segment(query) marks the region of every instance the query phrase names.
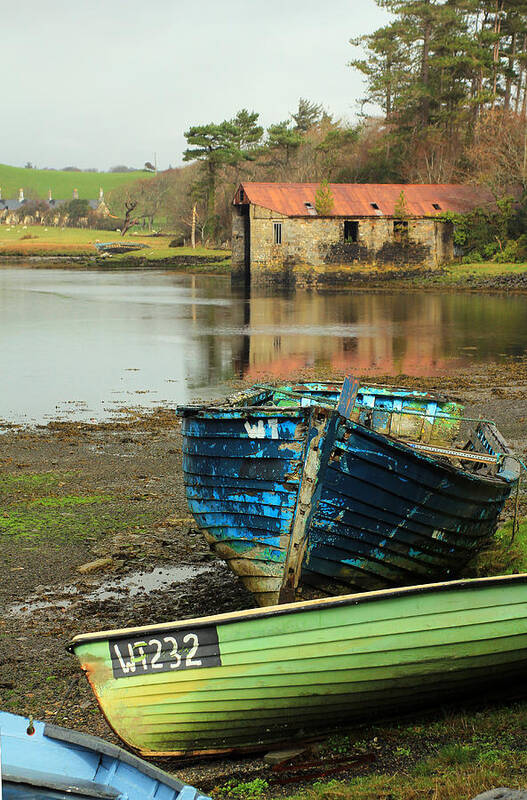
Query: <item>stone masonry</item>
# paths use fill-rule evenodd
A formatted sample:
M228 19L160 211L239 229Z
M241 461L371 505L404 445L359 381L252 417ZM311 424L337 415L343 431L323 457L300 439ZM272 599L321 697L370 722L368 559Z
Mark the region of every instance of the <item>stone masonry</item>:
M451 223L439 219L412 217L398 223L391 217L347 218L357 223L357 242L345 240L345 219L340 217L307 216L303 217L288 216L250 203L244 206L235 206L233 210L232 257L233 277L250 277L251 283L277 282L291 283L340 281L353 270L362 266L381 267L418 267L436 268L453 259L453 231ZM281 223L281 243L275 244L274 223ZM250 239L248 247L246 240L248 234Z

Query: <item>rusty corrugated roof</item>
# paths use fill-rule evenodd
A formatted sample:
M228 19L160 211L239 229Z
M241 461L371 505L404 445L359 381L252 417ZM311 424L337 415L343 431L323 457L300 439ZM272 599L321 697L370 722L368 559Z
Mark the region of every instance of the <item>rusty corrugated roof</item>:
M402 190L404 194L409 215L420 217L431 217L447 211L465 213L479 207L494 203L494 198L487 188L460 184L351 184L335 183L330 185L334 201L332 212L330 216L363 217L393 216ZM320 183L279 183L245 182L240 185L234 199L234 203L247 202L275 211L287 216L312 216L315 203L315 195L320 187ZM244 191L245 197L240 201L240 190Z

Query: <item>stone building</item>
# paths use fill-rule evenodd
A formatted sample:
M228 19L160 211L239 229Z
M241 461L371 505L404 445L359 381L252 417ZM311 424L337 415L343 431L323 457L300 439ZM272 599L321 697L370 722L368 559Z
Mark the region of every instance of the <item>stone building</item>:
M332 203L331 212L320 216L316 209L316 196L321 184L244 182L239 187L233 200L232 241L232 267L234 279L243 279L252 283L267 282L299 283L339 281L361 266L390 267L418 267L437 268L453 259L453 224L440 218L444 212L465 213L494 201L487 189L455 184L330 184Z

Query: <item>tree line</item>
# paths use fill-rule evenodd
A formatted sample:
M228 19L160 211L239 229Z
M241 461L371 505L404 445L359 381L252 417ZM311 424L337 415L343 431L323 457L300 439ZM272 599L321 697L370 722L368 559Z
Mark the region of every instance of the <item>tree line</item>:
M385 129L377 159L388 177L412 181L440 182L451 181L483 181L500 191L507 182L518 181L524 188L527 184L527 2L523 0L376 0L376 4L391 11L391 21L371 34L351 40L351 44L365 49L365 57L352 60L349 65L364 75L367 89L363 105L375 104L381 108Z
M360 112L354 124L336 118L321 104L302 98L287 119L263 128L258 112L242 109L233 118L214 123L192 126L185 133L187 145L182 158L189 165L138 183L145 200L155 185L168 221L185 237L196 219L201 239L224 240L229 238L231 201L240 180L332 182L455 182L483 184L491 188L497 200L527 190L527 0L371 0L390 12L390 22L370 34L349 40L353 48L361 46L361 56L351 59L348 66L364 75L365 95L360 101ZM487 247L507 248L502 229L499 236L493 236ZM492 225L480 225L480 233L472 238L482 252L481 229L494 230Z
M204 125L191 126L185 133L188 146L183 153L183 160L188 166L170 170L112 192L109 200L121 210L127 202L140 198L136 211L150 216L152 208L157 205L156 213L165 212L169 223L176 228L181 236L187 238L194 218L201 241L224 241L230 238L230 219L232 198L239 183L244 180L318 182L329 180L340 182L361 179L361 169L365 160L359 157L361 130L370 127L362 123L353 125L335 118L320 104L302 97L288 118L263 128L258 111L242 109L231 119Z

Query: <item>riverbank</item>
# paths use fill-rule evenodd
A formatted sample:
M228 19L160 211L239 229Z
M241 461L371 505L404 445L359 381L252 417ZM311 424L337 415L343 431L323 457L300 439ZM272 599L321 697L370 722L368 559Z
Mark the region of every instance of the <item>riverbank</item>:
M204 271L224 274L230 272L230 251L222 249L211 249L203 247L172 247L173 235L155 235L132 232L122 238L118 232L77 228L45 228L41 226L10 226L0 225L0 264L28 264L34 267L48 267L63 266L83 268L128 268L169 267L199 272ZM135 244L145 244L146 248L137 252L106 256L99 254L93 243L103 241L116 241Z
M354 266L348 268L336 267L319 272L315 269L295 274L296 287L315 289L348 288L371 290L408 291L439 290L527 292L527 264L497 264L492 262L477 264L455 264L435 269L419 268L365 267L361 268Z
M194 249L187 247L172 247L173 236L134 231L126 235L121 241L147 244L148 248L137 252L102 257L95 252L94 241L121 240L120 234L110 231L70 228L45 228L41 226L0 226L0 264L28 264L33 267L50 267L63 266L83 268L128 269L166 268L198 273L229 274L231 269L230 251L226 249L210 249L199 246ZM322 274L314 270L306 272L299 281L298 286L320 289L351 287L358 289L418 290L451 289L463 291L486 291L527 292L527 263L498 264L493 261L473 264L456 263L439 269L413 268L368 267L352 266L343 268L337 267Z
M65 644L77 632L167 621L251 607L252 599L222 562L212 556L187 511L182 479L180 427L172 409L164 408L152 414L128 414L118 421L96 424L54 422L31 430L14 426L1 434L0 475L2 566L0 637L0 707L113 739L84 679L78 681L77 661L65 652ZM461 792L436 794L438 798L469 798L493 784L519 785L526 774L527 702L483 704L474 708L448 709L425 716L338 731L301 755L301 763L279 771L263 761L262 756L182 764L174 760L158 762L216 797L250 799L291 793L295 782L308 785L302 796L310 800L321 798L421 798L443 781ZM519 454L527 451L525 396L527 388L527 360L511 359L504 365L477 366L472 374L423 379L398 376L397 383L447 391L467 403L467 414L490 416ZM491 553L470 568L473 575L496 569L508 571L527 569L527 525L510 551L507 534ZM521 492L520 514L527 515L527 496ZM311 772L303 772L301 765L314 761ZM78 569L97 560L99 567ZM510 503L503 520L511 516Z

